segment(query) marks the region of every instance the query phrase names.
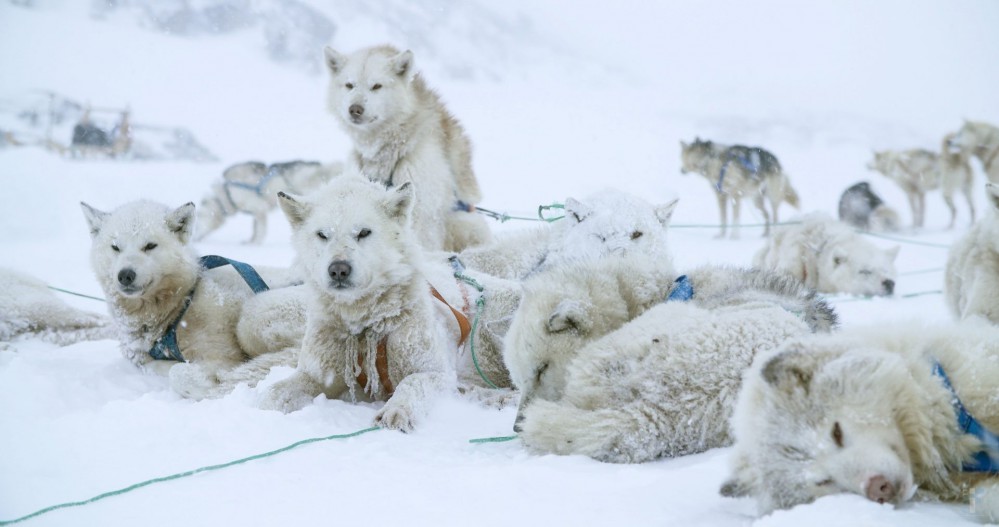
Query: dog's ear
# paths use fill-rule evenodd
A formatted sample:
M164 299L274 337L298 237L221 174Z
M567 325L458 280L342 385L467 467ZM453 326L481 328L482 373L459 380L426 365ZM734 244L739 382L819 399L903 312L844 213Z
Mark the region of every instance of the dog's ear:
M593 213L593 209L585 204L573 198L570 197L565 200L565 216L568 221L573 224L576 224L581 222Z
M282 191L278 193L280 207L288 220L293 229L299 228L305 221L311 211L310 205L302 201L297 200L295 197Z
M166 214L165 222L168 229L177 235L181 242L186 244L193 233L195 206L193 202L189 202Z
M888 256L891 261L895 261L896 260L900 250L900 245L896 245L886 251L887 256Z
M808 352L800 348L793 347L778 353L767 360L759 372L767 383L782 391L791 392L802 389L807 395L813 375L812 366L808 360Z
M574 330L582 334L586 334L592 326L589 311L586 304L572 300L563 300L556 307L550 315L546 325L546 328L549 333L560 333L565 331Z
M396 55L390 59L390 65L394 73L399 76L408 78L412 77L414 59L414 55L409 49Z
M655 209L655 214L657 218L662 225L664 229L668 227L676 207L678 203L679 199L677 198L665 204L656 206Z
M986 196L989 200L995 209L999 210L999 184L987 182L985 188L986 192Z
M80 202L80 204L90 229L91 236L96 237L100 231L104 222L109 215L109 213L103 212L90 206L84 202Z
M324 61L330 72L334 75L338 74L346 64L347 57L339 53L327 45L324 49Z
M387 213L390 218L398 220L404 220L409 217L414 201L414 192L412 182L407 182L390 191L389 196L385 202L385 208Z

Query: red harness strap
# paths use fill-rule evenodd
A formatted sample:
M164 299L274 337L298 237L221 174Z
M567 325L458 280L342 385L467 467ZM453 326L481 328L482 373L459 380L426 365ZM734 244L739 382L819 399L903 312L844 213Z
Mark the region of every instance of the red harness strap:
M384 390L390 395L394 392L394 386L389 376L387 352L387 335L378 342L376 351L375 366L379 381ZM451 310L460 328L460 337L458 343L459 347L466 341L471 332L471 325L467 317L460 311L451 306L435 288L431 285L431 294ZM367 386L368 380L364 367L364 356L360 352L357 358L359 373L356 379L359 385L363 387Z

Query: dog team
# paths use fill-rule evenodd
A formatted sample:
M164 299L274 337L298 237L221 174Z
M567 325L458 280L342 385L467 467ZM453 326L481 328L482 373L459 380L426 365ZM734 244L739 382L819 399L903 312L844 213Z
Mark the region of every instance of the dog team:
M519 402L514 430L532 453L582 454L606 462L640 462L735 445L723 496L754 496L763 514L835 493L855 493L880 503L899 504L916 496L965 500L982 475L998 471L999 371L999 128L971 121L943 140L942 151L878 152L870 166L899 184L909 197L915 227L923 226L925 191L941 186L954 222L953 190L961 188L973 218L971 156L978 157L990 181L985 187L991 211L952 247L946 270L945 298L957 321L941 327L907 325L839 330L835 312L818 294L893 295L898 247L882 251L854 230L897 230L900 219L864 182L844 192L838 221L815 212L790 225L778 226L779 204L801 205L777 157L762 148L697 140L681 144L682 171L704 175L718 196L721 236L738 236L741 199L750 198L763 215L768 238L750 268L714 265L675 270L666 233L678 201L655 205L617 191L566 201L563 221L493 236L475 206L483 199L471 165L470 139L418 73L412 53L381 45L345 55L326 47L324 57L330 80L327 106L354 144L345 164L244 162L230 167L197 209L192 202L176 208L142 200L106 212L82 203L92 237L91 264L108 303L110 318L87 315L64 305L37 279L7 270L0 273L0 302L8 316L0 320L0 340L27 333L60 343L113 336L136 367L167 376L174 391L194 399L223 397L241 384L255 386L277 366L290 366L294 372L258 392L259 407L292 413L318 397L384 402L373 419L380 427L407 432L419 427L438 395L455 392L490 406ZM192 246L238 211L254 215L253 244L265 237L267 212L279 205L290 225L296 260L292 268L264 268L212 255L198 256ZM986 520L999 518L999 495L984 477L978 512Z

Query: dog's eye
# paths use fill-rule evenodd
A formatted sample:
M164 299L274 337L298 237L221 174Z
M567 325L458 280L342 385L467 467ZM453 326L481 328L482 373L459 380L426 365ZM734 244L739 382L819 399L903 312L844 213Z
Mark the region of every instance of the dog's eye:
M345 84L345 88L349 90L352 90L354 87L353 83L349 83L349 82Z
M830 478L828 478L821 481L815 483L815 485L820 487L833 485L834 484L834 480Z
M863 276L869 276L873 274L873 271L869 270L860 270L858 273Z
M150 242L145 245L142 249L143 252L147 252L152 250L159 246L155 243Z
M328 240L328 236L322 231L317 231L316 233L317 237L321 239L322 240Z
M376 91L382 88L382 84L378 83L375 83L371 88L372 91Z
M643 237L643 232L639 231L635 231L631 233L631 239L634 240L640 238L642 235Z
M120 249L115 243L112 243L111 246L112 250L119 253Z
M838 447L842 448L844 443L843 442L843 433L840 424L835 421L833 429L831 434L832 438Z
M357 234L356 236L358 240L360 240L367 237L371 234L371 230L367 228L362 228Z

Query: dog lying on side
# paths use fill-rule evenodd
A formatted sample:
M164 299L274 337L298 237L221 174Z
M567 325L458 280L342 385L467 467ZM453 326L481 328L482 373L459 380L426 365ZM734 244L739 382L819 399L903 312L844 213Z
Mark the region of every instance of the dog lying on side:
M870 187L868 182L864 181L855 184L846 189L841 196L838 209L840 221L859 229L875 232L888 232L897 231L900 225L900 220L897 212L886 204Z
M26 336L37 338L60 345L67 345L86 340L96 340L114 337L110 325L110 318L74 308L59 299L45 283L36 278L14 270L0 267L0 343L10 341L17 337Z

